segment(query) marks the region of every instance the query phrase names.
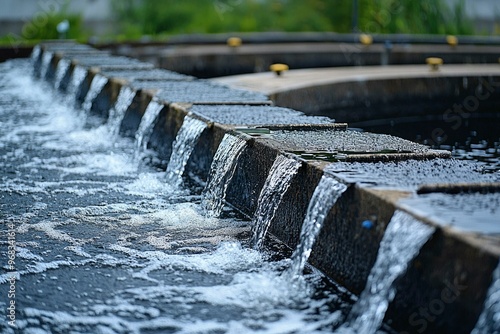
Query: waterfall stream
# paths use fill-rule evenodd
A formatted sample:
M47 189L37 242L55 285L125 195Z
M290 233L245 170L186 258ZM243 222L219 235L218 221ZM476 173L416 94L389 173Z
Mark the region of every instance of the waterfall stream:
M246 141L230 134L225 134L214 156L211 166L207 184L203 192L201 205L208 217L219 217L222 211L224 205L227 188L232 177L235 171L238 159L246 145Z
M74 102L76 99L79 92L81 86L87 74L87 70L83 67L79 66L75 66L72 74L70 83L68 88L67 89L67 93L68 99Z
M61 82L66 74L70 66L70 60L63 58L59 60L56 71L54 81L54 87L55 89L59 89Z
M112 136L114 137L118 135L120 128L120 126L125 116L127 110L131 104L135 95L135 93L130 87L126 86L122 86L118 95L117 100L114 106L110 109L107 124L109 130Z
M46 76L49 69L50 63L52 59L53 55L51 52L44 52L42 56L42 60L40 72L40 78L45 79Z
M278 155L273 164L270 170L267 178L259 196L256 212L254 214L251 244L258 249L262 247L265 236L277 209L284 195L288 189L292 178L296 175L301 164L299 161L282 155Z
M172 151L166 171L166 176L167 182L176 187L179 187L182 183L182 177L185 167L198 140L202 133L207 127L206 123L198 119L192 117L188 115L184 119L183 123L177 134L176 138L172 146Z
M500 333L500 267L500 263L493 273L492 282L488 291L483 310L476 325L474 329L471 333L474 334L479 334Z
M405 273L409 264L416 256L422 247L435 231L435 228L420 222L408 214L402 211L396 211L388 225L380 245L376 261L370 272L365 289L352 309L349 318L349 323L348 328L352 330L356 333L375 333L382 323L385 313L396 292L393 284L395 280Z
M347 188L345 184L341 183L329 176L323 175L314 192L309 203L306 215L302 227L299 244L294 252L292 256L292 264L289 270L290 275L294 276L301 275L305 265L309 257L316 238L320 231L324 221L329 212L334 205Z
M98 74L96 74L93 79L90 86L89 90L82 105L82 109L86 112L90 112L91 108L92 110L92 105L94 101L98 95L102 90L108 81L108 78Z
M138 129L135 136L136 142L136 146L138 150L137 154L147 149L148 142L153 132L154 123L158 116L164 105L157 101L153 99L148 105L142 118Z

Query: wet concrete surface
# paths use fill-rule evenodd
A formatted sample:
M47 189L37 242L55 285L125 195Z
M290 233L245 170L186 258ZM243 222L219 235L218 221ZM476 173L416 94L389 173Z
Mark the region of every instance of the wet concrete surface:
M414 197L401 201L400 205L411 212L415 212L422 216L426 217L430 220L437 222L441 225L467 232L476 232L486 234L500 235L500 197L499 193L464 193L455 194L434 193L424 194L420 194Z
M341 162L329 165L325 170L340 177L348 182L357 183L366 187L416 191L421 186L426 184L445 183L451 184L468 182L471 183L485 183L500 182L500 173L485 173L482 167L476 163L468 161L463 161L452 159L435 159L431 161L424 161L412 160L396 162L380 163L363 163L353 162L349 163Z
M284 141L289 145L311 151L346 152L375 153L387 151L392 151L402 153L421 153L429 151L427 147L405 140L396 137L385 135L353 131L336 131L328 130L306 131L288 131L276 131L272 133L272 137L277 140Z
M72 57L72 62L81 66L92 67L115 68L129 68L144 69L153 68L153 65L151 64L139 61L132 58L123 57L105 56L84 56L76 56Z
M200 116L209 121L225 124L248 126L253 125L280 124L328 124L334 121L326 117L316 116L308 116L301 112L292 109L266 106L255 106L237 105L233 106L223 105L195 105L187 109L188 111Z
M132 81L137 80L193 80L194 77L184 75L171 71L154 68L150 70L137 70L123 69L119 70L107 69L102 70L98 72L107 77L113 78L124 79Z
M191 82L171 82L169 87L164 87L155 95L159 100L169 103L185 103L208 104L270 104L269 100L264 94L247 91L246 90L232 89L227 86L208 81L198 80Z

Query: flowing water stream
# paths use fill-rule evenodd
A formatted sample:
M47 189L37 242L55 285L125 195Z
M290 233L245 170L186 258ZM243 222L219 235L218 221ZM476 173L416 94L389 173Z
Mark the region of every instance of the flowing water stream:
M86 112L90 112L92 105L94 101L98 95L102 90L108 81L108 78L98 74L96 74L93 79L90 86L89 90L82 105L82 109Z
M66 74L70 66L70 60L63 58L59 60L59 61L56 69L54 81L54 87L55 89L59 89L61 82Z
M53 57L53 54L50 52L44 52L42 56L42 59L40 71L40 78L44 79L46 76L49 69L49 66L51 61Z
M153 99L148 105L142 118L135 136L137 151L139 153L147 149L148 143L151 136L153 132L153 125L164 105L157 101Z
M471 334L479 334L500 333L500 267L500 263L493 273L492 282L487 295L486 300L484 304L484 308L474 329Z
M246 141L230 134L225 134L215 154L211 165L208 182L203 192L202 199L202 206L208 217L219 217L222 211L224 206L227 188L236 168L237 161L246 146Z
M294 277L301 275L312 250L313 245L326 217L331 209L340 197L347 189L346 185L337 181L331 177L324 175L321 179L314 192L309 204L300 235L300 240L298 245L292 256L292 264L289 270L290 274Z
M270 170L267 178L259 196L257 208L253 220L253 227L251 243L255 249L261 249L265 236L277 209L283 197L290 185L291 180L297 173L301 165L299 161L279 154L275 160Z
M72 102L74 102L79 92L81 85L87 74L87 73L86 69L80 66L75 66L71 76L69 85L67 88L67 99Z
M382 323L386 311L395 294L395 288L393 284L397 278L406 272L408 265L415 257L419 252L421 248L434 232L435 228L421 223L413 217L402 211L396 211L388 225L383 238L381 242L376 261L371 270L365 289L352 309L349 318L346 333L375 333Z
M172 152L166 171L166 176L167 182L175 187L179 187L182 183L182 176L190 156L200 136L207 127L206 123L198 119L192 117L188 115L184 119L181 127L172 146Z
M114 106L110 109L107 124L109 130L113 137L116 137L119 133L120 127L123 120L125 116L127 110L131 104L136 93L129 87L123 85L120 90L117 100Z

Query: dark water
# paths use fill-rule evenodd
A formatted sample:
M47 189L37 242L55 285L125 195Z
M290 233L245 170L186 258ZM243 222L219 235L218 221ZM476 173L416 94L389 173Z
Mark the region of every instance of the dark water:
M462 160L478 161L483 167L486 172L496 172L500 170L500 112L496 115L493 113L485 113L477 114L475 118L461 119L457 119L452 122L446 122L438 117L431 117L428 121L421 118L409 119L397 119L372 122L365 122L361 124L352 123L351 126L361 128L366 131L378 133L390 134L419 143L424 144L436 149L441 149L451 151L454 158Z

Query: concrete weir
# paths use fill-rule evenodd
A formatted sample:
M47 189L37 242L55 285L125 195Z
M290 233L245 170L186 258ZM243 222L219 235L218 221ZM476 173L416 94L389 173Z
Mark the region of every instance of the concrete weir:
M90 111L106 119L122 88L129 87L135 96L125 112L119 131L124 135L133 137L150 101L154 99L163 106L154 124L148 147L156 150L162 164L169 161L173 142L187 114L208 124L195 147L187 164L185 173L206 181L215 153L224 135L230 133L247 141L247 146L239 158L234 175L228 187L226 202L251 218L255 211L260 192L276 157L282 154L297 160L302 164L278 206L268 232L292 249L297 246L302 225L310 199L322 176L326 174L347 185L347 189L329 212L313 247L309 262L328 276L355 294L360 294L365 287L386 228L396 210L403 211L422 223L434 227L435 231L408 266L408 270L395 281L395 296L388 306L384 321L396 331L414 333L470 333L479 318L500 257L499 220L499 175L482 173L471 162L451 160L449 152L436 150L393 136L350 131L347 125L322 116L307 116L300 111L274 106L263 93L233 89L216 82L202 80L155 68L148 64L122 57L109 56L76 43L40 43L40 54L34 61L35 73L39 73L44 57L51 57L45 78L52 81L59 62L64 59L70 61L64 89L77 65L86 69L86 77L76 98L82 102L94 78L98 75L107 79L103 89L91 103Z

